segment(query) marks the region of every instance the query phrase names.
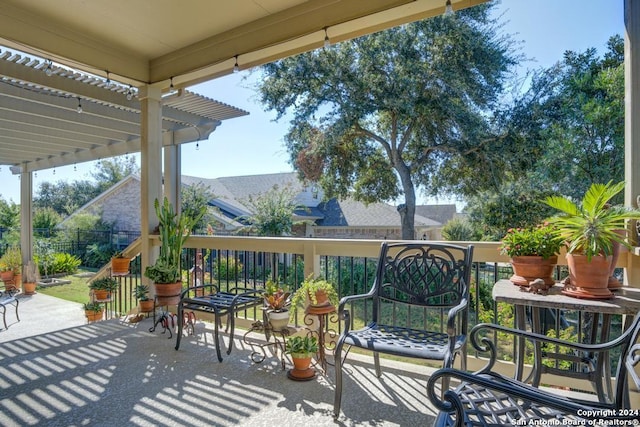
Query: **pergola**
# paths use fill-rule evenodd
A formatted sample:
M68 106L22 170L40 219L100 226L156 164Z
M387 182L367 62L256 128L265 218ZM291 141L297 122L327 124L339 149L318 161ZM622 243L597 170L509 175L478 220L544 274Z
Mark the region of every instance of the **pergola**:
M35 128L39 123L58 118L72 127L90 115L75 113L78 102L89 112L95 107L104 111L103 119L126 122L130 131L115 144L108 136L92 138L91 132L81 137L91 149L76 151L65 148L55 149L51 142L56 136L20 140L21 152L4 150L6 139L1 139L0 164L11 165L21 175L22 237L23 257L30 258L31 238L25 230L31 230L30 209L23 208L31 196L31 171L140 150L141 156L142 264L148 266L151 246L149 233L157 223L152 202L164 194L174 203L179 204L180 144L206 137L224 117L204 116L198 121L199 113L190 109L198 96L181 91L189 86L233 72L234 68L248 68L323 46L325 38L337 42L444 13L446 0L238 0L228 1L192 0L185 2L166 0L63 0L52 2L37 0L0 0L0 44L45 59L38 64L26 64L3 57L0 73L8 81L15 81L38 90L16 90L15 101L2 101L0 108L17 112L31 103L43 105L40 114L25 122ZM631 0L625 1L626 111L626 202L635 205L635 195L640 194L640 174L632 166L640 163L640 120L638 116L640 81L638 45L640 41L640 4ZM98 77L99 83L92 84L62 75L62 68L50 76L45 72L49 62ZM487 0L451 0L454 10L481 4ZM62 93L59 110L45 105L53 93ZM640 279L640 262L632 263L627 273ZM136 91L136 99L128 101L129 86ZM3 84L0 90L4 93L17 88ZM105 87L107 81L118 82L117 88ZM34 158L33 152L47 153L46 157Z

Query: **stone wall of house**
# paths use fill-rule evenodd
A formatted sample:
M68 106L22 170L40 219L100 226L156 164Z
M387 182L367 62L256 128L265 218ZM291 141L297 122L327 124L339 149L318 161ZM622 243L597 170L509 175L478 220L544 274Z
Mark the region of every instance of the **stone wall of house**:
M103 221L113 224L114 229L126 231L140 231L141 228L140 223L141 214L140 207L140 186L138 181L131 181L106 197L102 202L102 217Z

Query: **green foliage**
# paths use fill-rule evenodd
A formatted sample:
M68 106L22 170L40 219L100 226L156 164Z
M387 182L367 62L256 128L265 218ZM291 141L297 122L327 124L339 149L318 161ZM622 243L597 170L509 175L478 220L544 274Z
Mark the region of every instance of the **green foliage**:
M280 236L289 234L294 224L293 217L295 210L300 207L295 200L297 194L293 189L288 186L281 188L276 185L265 193L254 196L250 196L246 203L252 210L252 214L236 218L239 220L248 222L250 224L247 228L254 230L259 236Z
M319 304L316 297L316 291L324 291L327 295L329 301L332 305L337 306L339 302L339 298L335 286L331 283L323 279L317 278L313 278L313 275L310 275L302 282L291 298L291 307L304 308L307 300L310 300L311 304L315 305ZM295 314L292 310L291 319L295 320Z
M232 280L240 276L243 270L243 264L232 257L219 257L214 266L214 277L219 280Z
M83 304L83 309L86 311L98 312L102 312L103 308L102 304L97 302L88 302Z
M291 161L305 179L319 181L327 197L353 197L366 203L404 198L406 210L401 210L403 237L413 238L416 189L421 187L428 195L448 191L436 177L445 170L455 170L463 157L471 156L476 172L478 156L488 144L490 111L494 106L510 67L518 61L509 51L510 40L497 32L497 24L490 16L491 5L480 5L458 12L453 20L436 17L400 26L271 63L262 67L263 75L258 84L261 102L269 109L275 110L280 118L290 111L294 117L285 139ZM308 177L306 163L298 160L314 156L314 165L321 167L321 174L315 166ZM451 174L449 178L454 187L461 175Z
M105 276L106 277L101 277L94 280L89 283L89 289L100 290L106 290L111 292L115 291L119 288L119 284L117 280L111 277Z
M265 305L270 311L279 312L287 311L289 307L290 303L289 297L291 293L286 291L280 285L280 284L271 280L268 280L265 285L265 288L263 294Z
M45 277L49 277L49 274L53 274L52 273L51 269L55 260L55 253L50 241L45 239L36 239L34 247L34 261L36 265L39 272L44 272Z
M500 249L502 253L510 257L519 256L541 256L545 259L558 254L564 243L562 239L559 237L555 228L547 224L541 224L535 227L525 228L509 229L507 233L502 239Z
M173 283L181 280L180 262L183 245L190 234L194 226L201 218L204 214L204 208L194 217L184 214L178 215L169 201L165 196L162 206L157 198L154 205L159 221L158 229L161 243L159 255L154 265L148 266L143 274L156 283Z
M4 271L13 271L17 273L21 273L22 261L22 255L19 247L11 246L5 252L0 258L0 269Z
M110 229L109 225L104 223L99 215L92 214L87 212L79 212L68 218L61 229L59 233L60 238L66 240L76 240L78 232L86 231L105 230Z
M56 227L62 220L62 216L53 209L49 207L35 209L33 220L33 226L34 230L38 230L39 234L43 232L39 230L49 230L54 233Z
M33 204L36 209L43 208L50 208L62 216L67 216L71 214L79 208L90 201L102 192L95 184L87 180L69 182L61 181L57 183L44 182L40 184L34 198Z
M112 247L111 243L93 243L95 244L88 245L85 253L84 260L84 265L87 267L93 267L97 268L101 267L109 262L111 257L112 251Z
M138 301L146 301L150 299L149 296L149 286L148 286L140 284L135 287L133 292L135 297Z
M447 222L443 227L441 232L444 239L448 241L472 241L479 240L478 234L471 223L467 218L455 217Z
M214 217L208 213L208 203L215 197L208 186L206 186L200 182L195 184L181 187L181 194L182 204L181 206L182 214L193 218L198 217L200 213L204 210L205 214L201 216L199 220L194 224L193 229L202 230L206 228L208 224L215 221Z
M82 261L77 257L67 253L61 252L59 253L54 253L52 256L51 262L48 266L46 272L47 270L48 275L73 274L77 272L80 265L81 265ZM44 265L39 264L38 266L41 272L44 268Z
M294 357L308 357L318 352L318 347L317 338L314 336L294 336L287 339L285 347L285 353L290 354Z
M624 237L615 231L625 229L625 219L640 219L640 211L620 205L609 206L609 202L625 188L624 180L616 184L610 181L606 184L592 184L587 191L579 204L577 204L567 197L558 196L546 198L545 203L562 213L547 220L556 227L558 236L568 245L568 252L586 255L589 260L594 256L603 254L607 256L612 254L614 241L629 248L629 246Z
M12 229L20 227L20 206L16 204L11 201L7 202L4 199L0 198L0 228L8 229Z
M129 175L136 173L139 173L139 167L137 166L135 157L120 156L97 161L95 170L91 174L96 183L95 186L99 193L103 192Z

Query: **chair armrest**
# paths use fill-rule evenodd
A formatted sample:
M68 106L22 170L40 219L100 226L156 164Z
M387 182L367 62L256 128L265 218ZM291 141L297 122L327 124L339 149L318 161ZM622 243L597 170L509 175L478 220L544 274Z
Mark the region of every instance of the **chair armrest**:
M523 383L492 372L486 372L482 374L465 372L452 368L444 368L438 370L431 375L427 382L427 395L431 402L439 409L446 412L456 412L456 426L465 418L465 405L460 395L464 396L465 400L480 397L478 404L482 405L482 397L472 393L466 394L449 389L442 394L436 389L436 385L443 379L454 379L462 382L460 388L464 387L475 390L479 393L490 391L504 394L515 404L525 402L527 406L532 404L543 407L550 407L564 413L586 418L606 418L599 415L604 410L613 408L612 404L605 404L582 400L572 399L541 389ZM610 414L617 414L615 410ZM588 411L599 411L594 413Z
M468 302L467 298L463 298L458 305L454 306L448 311L447 326L447 331L448 335L452 337L456 335L456 319L458 314L462 311L468 308Z
M350 329L350 311L344 307L348 304L358 300L371 299L376 291L372 288L369 292L365 294L349 295L344 297L339 301L338 310L338 321L343 320L344 326L342 334L346 334Z

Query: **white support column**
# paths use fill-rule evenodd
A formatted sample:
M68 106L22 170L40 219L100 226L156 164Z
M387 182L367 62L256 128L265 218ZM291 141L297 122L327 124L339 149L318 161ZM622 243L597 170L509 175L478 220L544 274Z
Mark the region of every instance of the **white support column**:
M172 145L164 147L164 194L168 199L178 213L181 211L181 199L180 195L181 181L181 147L178 145Z
M20 243L23 266L26 266L28 261L33 260L33 246L34 242L33 237L32 210L33 181L32 176L32 172L20 172L20 220L21 224L20 239Z
M154 263L158 251L154 251L149 236L158 224L158 220L154 208L154 202L157 198L162 202L162 118L161 89L149 86L145 86L139 89L139 97L141 104L141 227L142 244L141 253L141 267L143 273L147 266ZM143 283L149 284L148 279L143 276Z

